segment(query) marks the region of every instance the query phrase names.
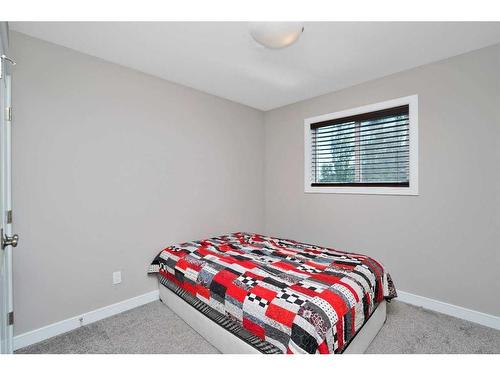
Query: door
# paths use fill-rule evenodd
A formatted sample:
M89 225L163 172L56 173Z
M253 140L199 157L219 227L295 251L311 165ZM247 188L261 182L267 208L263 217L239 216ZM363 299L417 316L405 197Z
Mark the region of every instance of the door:
M17 246L17 236L12 236L11 184L11 123L12 119L11 96L11 68L14 63L8 56L8 30L6 22L0 22L0 29L0 107L0 218L0 323L0 353L12 353L13 349L13 307L12 284L12 248Z

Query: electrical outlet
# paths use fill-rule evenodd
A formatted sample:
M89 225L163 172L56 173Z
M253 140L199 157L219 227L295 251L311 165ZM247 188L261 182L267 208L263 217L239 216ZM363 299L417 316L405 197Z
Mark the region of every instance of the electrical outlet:
M116 271L114 272L113 273L113 285L121 283L122 280L121 275L121 271Z

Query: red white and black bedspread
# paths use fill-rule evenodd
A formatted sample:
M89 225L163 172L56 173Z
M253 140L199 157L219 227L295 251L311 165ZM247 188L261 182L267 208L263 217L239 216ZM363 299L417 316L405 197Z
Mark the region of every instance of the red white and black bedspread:
M341 353L381 301L395 297L396 293L390 277L384 270L381 264L368 256L255 234L235 233L205 240L189 242L169 247L161 251L150 266L150 273L159 273L163 284L175 285L193 300L246 331L253 337L257 336L264 343L273 345L275 352L290 353Z

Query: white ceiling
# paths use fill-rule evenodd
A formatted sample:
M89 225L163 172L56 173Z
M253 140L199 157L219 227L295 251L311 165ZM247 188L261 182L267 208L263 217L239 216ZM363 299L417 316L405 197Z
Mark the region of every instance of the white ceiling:
M92 55L119 64L262 110L267 110L306 99L400 71L500 42L500 22L493 23L425 22L416 23L360 22L304 22L305 30L297 44L283 50L269 50L256 44L250 36L246 22L37 22L15 22L10 24L11 29Z

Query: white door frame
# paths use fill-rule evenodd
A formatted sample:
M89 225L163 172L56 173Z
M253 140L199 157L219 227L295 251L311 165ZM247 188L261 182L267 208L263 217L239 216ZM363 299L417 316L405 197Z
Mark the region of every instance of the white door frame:
M1 89L0 106L1 110L0 117L0 158L1 162L0 167L1 178L0 195L1 202L0 203L0 224L3 231L3 236L10 237L12 234L12 215L7 216L7 212L11 212L11 112L11 87L10 62L3 57L8 54L8 26L6 22L0 22L0 51L1 74L0 79ZM13 353L13 305L12 282L12 246L7 246L2 250L0 248L0 254L3 258L3 264L0 273L0 284L2 300L0 302L0 314L1 334L0 353Z

